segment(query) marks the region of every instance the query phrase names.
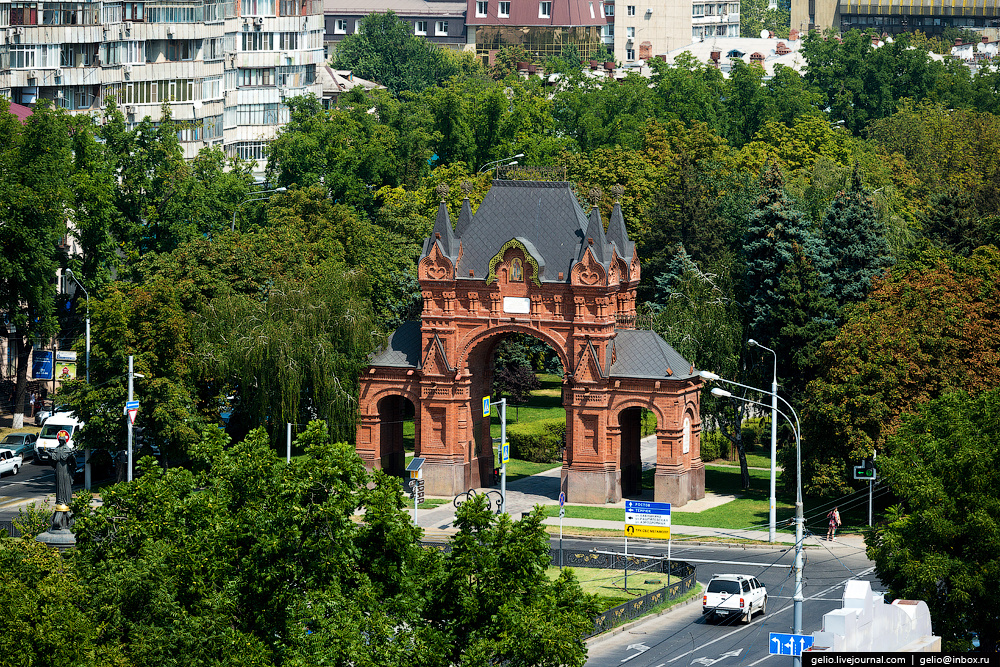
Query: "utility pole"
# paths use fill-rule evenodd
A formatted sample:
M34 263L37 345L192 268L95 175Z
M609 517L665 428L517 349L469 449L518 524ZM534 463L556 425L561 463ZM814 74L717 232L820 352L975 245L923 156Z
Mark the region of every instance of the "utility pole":
M132 420L126 415L128 429L127 448L127 464L128 468L127 475L127 481L131 482L133 478L133 427ZM133 355L129 355L128 362L128 395L127 399L130 403L133 399Z

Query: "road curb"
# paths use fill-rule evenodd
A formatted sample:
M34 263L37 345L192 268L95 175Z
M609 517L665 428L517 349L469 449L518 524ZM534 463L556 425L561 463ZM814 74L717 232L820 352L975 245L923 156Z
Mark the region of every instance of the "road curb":
M672 605L668 608L655 612L650 613L642 617L611 629L607 631L586 639L585 644L589 644L600 639L610 638L614 636L625 632L633 628L654 618L656 618L701 601L700 596L695 596L688 600Z

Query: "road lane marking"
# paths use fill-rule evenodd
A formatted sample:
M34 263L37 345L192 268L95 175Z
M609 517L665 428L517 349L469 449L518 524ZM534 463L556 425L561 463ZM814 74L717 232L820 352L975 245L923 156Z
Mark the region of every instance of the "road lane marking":
M767 616L763 616L752 622L704 644L694 648L667 661L671 663L681 658L701 650L715 643L723 640L735 634L752 628L760 623L766 618L772 618L776 615L794 609L794 606L787 606L774 612ZM857 574L819 592L815 595L803 600L819 600L821 596L825 595L834 590L844 585L849 581L858 579L874 571L874 566ZM771 656L768 656L748 666L752 667Z

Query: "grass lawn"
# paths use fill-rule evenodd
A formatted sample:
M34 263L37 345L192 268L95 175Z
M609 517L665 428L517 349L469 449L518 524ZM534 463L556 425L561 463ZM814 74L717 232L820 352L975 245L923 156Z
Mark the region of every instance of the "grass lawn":
M601 601L600 609L607 610L668 585L668 576L661 573L644 573L640 571L628 570L628 590L624 589L625 579L625 572L620 569L616 570L590 567L580 567L572 569L584 592L597 595ZM550 580L556 580L560 571L557 563L548 568L546 574ZM672 576L671 581L675 582L680 579ZM659 583L644 583L648 580Z

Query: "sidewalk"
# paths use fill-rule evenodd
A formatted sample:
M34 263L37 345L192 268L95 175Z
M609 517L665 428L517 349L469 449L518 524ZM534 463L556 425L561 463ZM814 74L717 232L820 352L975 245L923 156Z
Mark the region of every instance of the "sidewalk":
M557 505L560 490L561 468L555 468L539 474L507 483L507 513L517 520L522 513L531 511L535 505ZM738 543L750 541L768 543L768 530L734 530L705 527L675 525L670 529L676 540L698 541L685 539L702 537ZM453 526L455 508L452 501L438 507L418 511L418 525L425 529L425 536L445 539L458 531ZM802 544L807 547L819 547L835 550L849 549L855 551L864 549L864 541L860 535L842 535L832 542L826 541L824 536L806 536ZM620 531L624 529L623 521L607 520L564 518L562 522L564 531L569 535L574 527L603 529ZM685 512L700 512L732 501L735 496L706 493L705 498L686 503L683 507ZM776 533L776 543L792 546L795 541L794 532L786 530ZM556 517L549 517L542 522L547 525L558 526L561 520ZM643 496L635 499L652 500L652 490L646 490ZM605 506L624 508L625 500ZM480 492L494 491L498 492L498 488L476 490ZM658 541L636 540L637 543Z

